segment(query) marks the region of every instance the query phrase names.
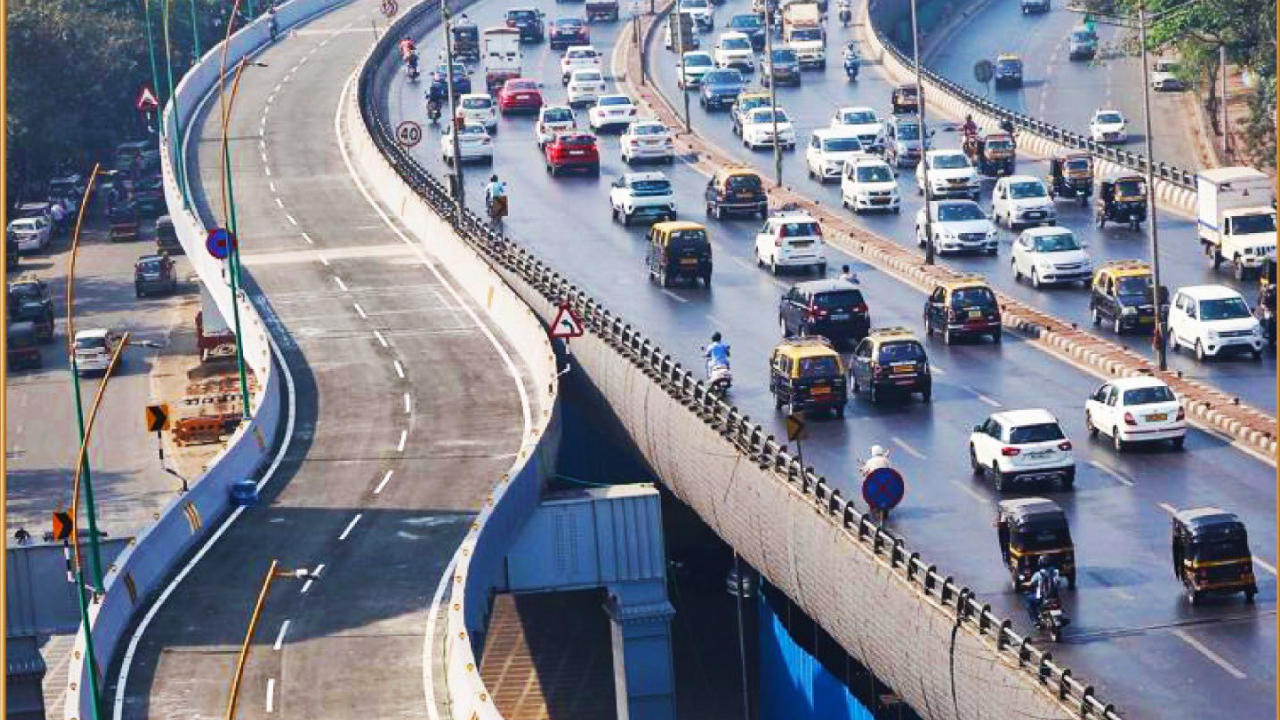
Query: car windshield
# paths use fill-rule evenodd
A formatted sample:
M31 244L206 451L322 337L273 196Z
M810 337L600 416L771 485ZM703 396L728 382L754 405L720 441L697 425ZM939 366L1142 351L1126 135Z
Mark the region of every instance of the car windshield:
M1205 561L1228 560L1249 557L1250 553L1243 539L1229 539L1197 540L1193 542L1190 549L1190 555L1197 561Z
M1244 318L1250 316L1249 308L1241 297L1233 297L1204 300L1200 301L1200 319L1207 321L1223 320Z
M1080 246L1074 235L1069 232L1046 235L1042 235L1034 237L1034 251L1042 253L1049 253L1079 250Z
M824 378L840 375L838 358L834 356L805 357L798 360L799 378Z
M988 139L985 143L987 149L1005 150L1014 148L1014 144L1013 141L1007 138L997 138L995 139Z
M775 49L772 54L772 60L776 63L795 63L797 57L795 51L789 48L783 48L781 49Z
M567 108L555 108L544 111L543 118L543 122L571 122L574 118L571 110Z
M1175 394L1166 386L1153 386L1128 390L1123 392L1123 405L1128 406L1133 406L1169 402L1176 400Z
M456 81L466 76L466 70L464 65L455 63L453 70L454 80ZM449 71L447 64L442 63L437 66L436 70L436 74L442 78L446 77Z
M753 49L750 42L747 38L733 37L728 38L724 38L721 44L722 48L730 50L748 50Z
M1165 61L1161 61L1156 63L1154 68L1156 72L1175 73L1178 71L1178 66L1176 63Z
M896 135L899 140L910 141L918 140L920 137L920 129L918 125L914 124L899 124L896 129Z
M737 85L741 84L741 74L734 70L717 70L706 73L703 78L703 83L711 85Z
M1130 276L1117 279L1117 294L1121 296L1136 296L1145 298L1150 295L1150 289L1152 286L1152 280L1151 276Z
M889 182L893 180L892 172L886 165L861 165L857 167L857 181L868 183L875 182Z
M647 179L633 181L629 184L633 194L638 197L649 197L666 195L671 194L671 185L669 181L665 179Z
M854 289L815 294L813 302L816 307L828 310L848 310L864 304L864 299L861 291Z
M779 123L787 123L789 119L784 111L780 109L775 111L766 108L753 111L752 118L753 122L758 123L771 123L775 121Z
M1232 233L1238 235L1245 234L1268 233L1276 233L1275 214L1270 214L1239 215L1232 220Z
M819 28L803 28L792 31L791 40L810 41L820 41L823 39L822 30Z
M871 124L878 121L874 113L869 111L846 111L841 114L840 122L844 124L858 125L865 124Z
M859 140L855 138L830 138L823 141L822 148L825 152L837 153L844 152L858 152L863 149Z
M10 296L21 301L39 300L41 295L40 289L38 285L34 283L19 283L9 286L9 292Z
M661 135L666 133L666 126L655 123L642 124L638 123L631 126L631 134L636 135Z
M1046 196L1046 192L1044 186L1038 181L1025 181L1021 182L1009 183L1009 196L1015 199L1022 199L1042 197Z
M1081 43L1087 43L1092 42L1093 38L1092 34L1086 30L1078 30L1073 33L1072 38L1074 42Z
M987 218L977 204L971 203L959 203L942 205L938 209L938 220L943 222L956 221L982 220Z
M632 104L628 96L604 96L598 100L598 105L605 106L626 106Z
M970 288L963 288L953 291L951 297L951 307L958 309L973 307L993 307L997 304L994 294L988 287L972 287Z
M1046 442L1065 439L1062 431L1058 424L1054 423L1041 423L1010 428L1010 442L1012 444L1022 444Z
M762 27L762 22L759 16L752 14L740 14L732 17L728 27L738 30L754 30Z
M679 6L683 9L698 10L708 9L708 0L682 0Z
M1022 70L1022 64L1020 60L1012 59L1002 59L997 62L997 67L1000 71L1007 72L1014 72Z
M1110 112L1100 113L1096 116L1096 121L1100 124L1116 124L1124 122L1120 113Z
M1127 180L1116 182L1115 187L1115 195L1123 197L1134 197L1145 196L1145 181L1135 179L1133 180Z
M491 107L492 103L491 98L487 97L467 97L462 100L462 107L465 109L486 109Z
M704 53L696 53L694 54L688 54L684 56L684 62L686 66L697 67L708 67L714 65L712 58L708 55Z
M931 158L931 166L936 169L960 169L968 167L968 162L967 157L962 154L957 153L955 154L945 154L937 155Z
M106 348L106 341L104 336L83 336L76 338L75 345L76 349L81 350L91 350Z
M923 362L926 358L925 349L916 341L900 341L885 343L880 346L879 359L880 363Z

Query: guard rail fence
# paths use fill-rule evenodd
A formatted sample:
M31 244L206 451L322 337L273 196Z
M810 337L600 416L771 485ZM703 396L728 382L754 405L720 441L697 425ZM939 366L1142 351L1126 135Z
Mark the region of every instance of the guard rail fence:
M1097 697L1093 687L1073 676L1071 670L1054 661L1051 652L1036 647L1030 638L1016 633L1011 622L994 614L989 605L977 601L975 593L910 549L904 538L880 526L812 467L803 467L786 446L735 407L712 394L706 384L621 317L603 306L534 254L490 227L485 219L455 203L447 186L416 162L398 142L377 93L375 78L378 59L394 51L394 39L404 34L397 28L408 27L429 13L438 13L439 5L433 1L413 9L381 40L360 72L357 85L358 110L374 142L401 178L450 224L454 231L487 261L536 289L545 303L566 303L580 316L587 331L597 337L659 385L667 395L698 417L758 467L774 472L809 500L814 509L842 527L845 539L857 543L960 627L990 641L1006 666L1023 674L1024 679L1052 693L1065 716L1121 719L1115 707ZM933 714L950 710L914 708L927 717L953 717ZM845 648L857 657L856 648ZM909 695L911 688L898 688Z

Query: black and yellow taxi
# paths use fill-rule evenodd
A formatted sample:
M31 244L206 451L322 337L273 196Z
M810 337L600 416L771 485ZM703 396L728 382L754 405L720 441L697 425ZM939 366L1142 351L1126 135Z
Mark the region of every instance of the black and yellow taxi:
M1206 595L1243 592L1247 602L1252 602L1257 589L1253 558L1249 548L1246 527L1236 514L1214 507L1200 507L1178 511L1172 518L1172 558L1175 575L1184 586L1189 603L1196 604Z
M930 402L932 380L927 355L924 347L913 333L904 327L875 328L856 346L851 362L850 373L855 394L865 391L874 405L888 394L906 395L920 393L925 402Z
M736 166L720 168L709 182L705 191L705 205L707 214L719 220L731 214L748 215L756 215L762 220L768 216L768 197L763 180L759 173L749 168Z
M668 221L654 224L649 233L646 263L650 280L667 288L680 279L695 284L700 278L708 288L711 284L712 270L712 251L706 228L702 224L686 221Z
M775 407L780 410L784 408L790 413L832 409L837 417L843 418L848 397L848 391L845 367L839 354L825 338L811 336L785 339L775 347L770 356L770 388L775 400Z
M931 336L936 332L942 335L945 343L950 344L959 337L990 335L996 344L1002 340L1002 318L997 296L983 276L971 275L939 282L926 300L924 311L924 319L926 334Z
M1107 325L1117 334L1129 331L1151 332L1155 325L1157 314L1153 297L1154 277L1151 265L1138 259L1107 262L1096 270L1092 279L1089 304L1091 320L1095 326Z

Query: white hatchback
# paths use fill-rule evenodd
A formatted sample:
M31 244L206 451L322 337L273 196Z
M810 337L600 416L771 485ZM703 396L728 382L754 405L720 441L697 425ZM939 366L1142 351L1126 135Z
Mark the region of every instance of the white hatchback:
M730 31L720 35L713 49L713 57L718 67L723 68L735 68L750 73L754 67L754 51L749 37L743 33Z
M695 88L700 86L702 77L708 72L716 67L711 54L703 51L691 51L683 54L681 59L678 85L683 89Z
M567 87L568 104L572 107L594 104L607 90L606 82L602 73L596 69L587 68L574 70L570 76Z
M1127 121L1121 113L1116 110L1102 109L1095 112L1090 122L1089 129L1091 138L1094 142L1114 144L1121 144L1127 142Z
M589 69L602 70L601 53L590 45L580 45L567 48L560 62L561 78L562 83L567 85L574 70L583 69Z
M977 171L964 153L959 150L930 150L925 155L923 163L918 166L916 171L917 187L920 194L924 193L926 178L929 185L931 199L966 197L976 201L980 196L980 182Z
M782 108L774 110L769 107L761 107L750 110L743 121L742 130L743 145L753 150L778 144L789 149L794 149L796 142L796 134L790 118Z
M992 192L992 218L998 224L1002 222L1011 230L1015 230L1022 226L1046 224L1053 225L1057 219L1057 210L1043 182L1038 177L1022 175L1004 177L997 181Z
M841 184L841 200L843 207L850 209L856 214L868 211L888 211L898 214L901 208L901 199L894 170L884 161L874 157L863 156L851 159L845 163Z
M1158 378L1148 375L1114 379L1104 384L1085 402L1085 425L1091 437L1100 433L1111 438L1116 452L1123 451L1130 443L1169 440L1175 448L1183 448L1187 429L1185 410L1178 398L1168 385Z
M459 99L457 116L468 122L483 124L489 132L495 132L498 122L497 113L493 99L487 94L481 93L463 94Z
M540 149L553 140L556 133L576 128L576 115L571 107L562 105L544 105L539 112L538 120L535 124L535 133L538 145Z
M884 147L885 137L884 125L872 107L842 107L836 111L830 123L830 128L839 128L852 129L857 135L864 148L869 151L882 151Z
M1002 492L1009 484L1019 481L1059 481L1064 489L1073 488L1075 478L1075 461L1070 440L1065 435L1055 416L1044 408L995 412L983 423L974 427L969 440L970 463L974 474L990 476L996 492Z

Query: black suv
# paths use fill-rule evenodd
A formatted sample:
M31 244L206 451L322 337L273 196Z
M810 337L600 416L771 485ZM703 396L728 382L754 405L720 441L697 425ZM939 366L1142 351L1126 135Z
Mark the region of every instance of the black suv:
M135 264L134 278L135 282L135 297L140 298L150 295L171 295L177 290L177 280L176 269L174 261L166 255L145 255L138 258Z
M34 324L37 338L41 344L53 339L54 315L53 302L50 296L47 284L42 280L29 276L24 276L9 284L7 290L8 316L10 322L28 321Z
M817 335L824 337L834 343L849 340L860 340L867 336L870 323L869 309L858 286L846 280L830 279L798 283L782 296L779 307L779 323L783 333L786 337Z
M768 197L762 180L759 174L752 170L740 167L729 167L718 170L706 187L704 198L707 214L721 220L728 214L756 214L762 220L766 218L768 213Z
M519 31L519 38L521 42L540 42L544 39L545 31L542 12L535 8L516 8L508 10L505 15L506 25Z

